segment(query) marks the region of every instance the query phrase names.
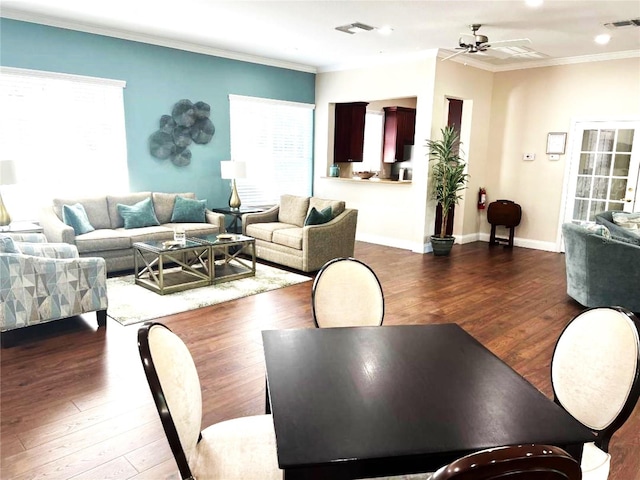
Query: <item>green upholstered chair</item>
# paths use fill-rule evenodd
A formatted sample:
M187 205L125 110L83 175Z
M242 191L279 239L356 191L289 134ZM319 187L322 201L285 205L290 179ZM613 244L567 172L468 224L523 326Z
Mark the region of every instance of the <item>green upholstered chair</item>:
M60 319L95 311L99 326L106 326L106 311L108 304L106 284L106 270L104 258L79 258L77 248L68 244L47 243L45 235L37 234L0 234L0 320L1 342L3 347L10 346L15 340L15 330Z

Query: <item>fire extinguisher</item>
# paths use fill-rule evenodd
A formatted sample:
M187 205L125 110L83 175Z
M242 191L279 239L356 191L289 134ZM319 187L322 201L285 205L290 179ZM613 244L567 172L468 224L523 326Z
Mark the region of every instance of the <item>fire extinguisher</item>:
M478 201L477 208L480 210L484 210L486 207L486 190L483 186L479 188L478 197Z

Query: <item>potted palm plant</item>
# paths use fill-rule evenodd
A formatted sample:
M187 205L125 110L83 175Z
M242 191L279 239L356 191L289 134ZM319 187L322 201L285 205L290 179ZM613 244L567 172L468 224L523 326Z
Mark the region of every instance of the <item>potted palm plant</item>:
M442 221L440 234L431 236L432 247L435 255L448 255L456 238L446 234L446 227L448 215L451 207L457 204L462 197L461 192L466 188L469 176L465 172L466 164L459 155L461 142L457 133L453 127L448 126L441 129L442 140L427 140L426 145L430 159L433 163L432 172L432 198L442 206Z

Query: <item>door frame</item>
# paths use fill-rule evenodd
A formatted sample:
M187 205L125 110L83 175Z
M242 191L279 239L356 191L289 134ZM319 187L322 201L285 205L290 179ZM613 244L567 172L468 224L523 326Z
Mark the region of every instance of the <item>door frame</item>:
M603 116L576 117L572 117L570 121L570 128L567 138L567 154L565 158L565 167L562 194L557 228L556 251L561 252L565 251L562 235L562 225L565 219L565 214L567 206L567 196L571 187L570 180L572 161L575 152L577 129L579 124L583 123L592 122L612 123L615 122L640 122L640 115L601 115ZM638 208L638 202L640 202L640 188L636 188L636 208ZM638 183L640 186L640 178L638 178Z

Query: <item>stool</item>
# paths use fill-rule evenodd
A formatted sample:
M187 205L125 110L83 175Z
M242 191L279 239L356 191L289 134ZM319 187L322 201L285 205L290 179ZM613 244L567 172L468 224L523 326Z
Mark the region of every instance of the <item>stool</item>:
M507 243L507 247L513 247L514 235L515 227L520 224L522 211L520 206L512 201L504 200L498 200L489 204L487 212L487 217L488 221L491 225L491 230L489 246L502 242ZM504 226L510 229L509 238L507 239L496 237L496 226Z

